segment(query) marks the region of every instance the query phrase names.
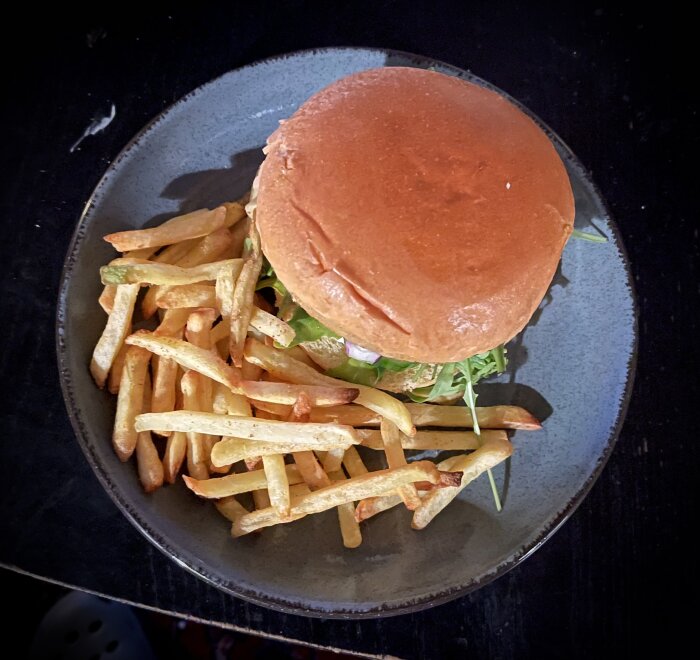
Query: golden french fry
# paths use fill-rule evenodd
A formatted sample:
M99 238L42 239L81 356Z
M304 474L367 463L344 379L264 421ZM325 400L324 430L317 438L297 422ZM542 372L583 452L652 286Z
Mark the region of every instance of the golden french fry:
M342 482L335 483L328 487L313 492L303 497L292 500L290 511L290 516L315 513L336 507L341 504L379 495L395 489L407 483L426 480L436 484L440 482L440 473L434 465L428 461L416 461L406 466L393 470L380 470ZM269 508L253 512L244 516L233 525L232 532L233 536L240 536L264 527L289 521L280 516L273 506Z
M332 424L297 423L201 412L192 412L188 410L163 413L147 413L139 415L136 420L137 431L153 430L194 432L215 435L240 437L252 440L281 441L304 440L311 446L324 447L335 445L358 444L359 440L356 432L352 427Z
M195 308L175 308L165 310L161 321L159 325L154 331L154 335L159 336L170 336L176 338L181 338L181 332L185 326L190 314L195 311Z
M231 243L228 250L228 256L235 258L241 257L243 254L243 249L245 240L248 236L250 231L250 222L247 217L236 223L231 229Z
M333 387L314 385L297 385L279 382L242 380L238 385L239 389L250 399L281 403L294 403L302 392L308 395L311 405L316 406L334 406L338 400L354 400L359 394L359 390L354 387Z
M269 337L282 346L286 346L294 340L295 336L295 332L286 322L267 312L255 306L250 321L250 325L263 334Z
M337 508L339 524L343 541L344 547L349 548L355 548L362 544L362 537L360 528L358 522L355 518L355 508L353 502L347 502L339 505ZM330 473L329 476L334 482L345 481L348 477L340 470L335 472Z
M321 368L311 359L302 346L298 345L293 347L284 349L284 351L287 355L296 360L303 363L317 371L321 371Z
M178 363L172 359L159 356L154 356L153 360L157 360L157 367L154 374L151 404L151 412L164 412L173 411L175 408L177 385L177 378L179 367Z
M242 505L234 496L229 496L215 501L214 504L219 512L230 521L234 522L239 518L249 512L247 508Z
M425 431L419 430L414 437L401 436L401 445L404 450L438 450L443 451L462 450L474 450L480 446L479 437L475 433L468 431ZM383 450L383 443L380 431L371 429L358 429L358 433L362 439L362 446L375 450ZM489 437L498 438L507 438L506 431L498 430L489 430L483 429L480 437L484 440Z
M415 426L469 428L473 426L470 411L466 406L407 403L406 407L410 413ZM539 430L541 426L535 417L525 409L515 406L498 405L500 406L480 407L476 408L479 425L483 429ZM357 405L349 405L313 411L311 421L320 422L336 422L359 426L379 426L381 416Z
M98 299L98 301L103 310L109 315L112 311L114 301L116 294L116 285L110 284L104 287L102 292Z
M345 451L345 447L335 447L327 450L323 460L323 469L328 473L335 472L341 469L341 467Z
M268 482L265 470L254 470L248 472L231 474L221 477L197 479L182 475L186 485L198 496L209 499L215 499L257 490L268 489ZM285 474L289 484L297 484L303 481L296 466L290 465L285 465Z
M307 450L301 451L286 452L292 454L295 463L306 484L313 490L317 490L331 485L331 482L326 472L319 463L313 451Z
M210 338L211 344L214 345L224 340L228 341L230 329L226 319L225 318L211 328Z
M226 325L227 333L230 333L230 317L232 309L236 280L241 270L234 271L233 267L228 267L220 270L216 278L215 285L215 293L218 309L220 313L224 318L229 320Z
M305 475L304 469L309 463L305 463L303 467L297 459L297 454L313 454L312 449L316 449L319 445L315 442L310 444L303 440L259 441L227 436L223 436L212 448L211 457L212 464L216 467L227 466L241 460L256 458L267 455L292 453L295 461ZM314 464L318 465L314 457ZM327 444L324 449L330 448ZM306 460L301 457L301 461Z
M356 521L361 522L391 508L403 503L403 498L396 492L384 495L366 498L358 502L354 515Z
M241 372L242 378L248 381L258 381L264 373L262 369L257 365L251 363L244 358L242 362ZM227 351L229 350L227 347Z
M291 382L310 385L327 385L344 386L348 384L343 381L328 377L318 372L314 369L290 357L282 351L267 346L253 339L247 339L245 346L245 356L247 360L260 366L273 375ZM361 385L354 385L359 391L356 403L392 420L406 435L415 435L415 428L405 404L382 391Z
M251 494L253 499L254 505L256 510L260 510L265 509L271 506L270 499L267 490L254 490ZM256 470L259 463L262 461L261 457L257 464L250 466L247 465L247 469L251 471Z
M381 421L380 430L383 442L385 454L389 468L394 469L407 465L401 444L400 431L393 422L383 418ZM414 484L405 484L396 490L409 510L414 510L420 505L421 501Z
M163 264L176 264L193 246L199 239L189 239L189 240L178 242L165 247L159 252L150 256L138 257L142 252L141 250L128 252L124 256L131 259L136 258L144 259ZM152 250L159 248L148 248L143 250L143 253Z
M90 367L91 373L98 387L103 388L110 369L127 335L130 330L135 301L138 294L139 286L135 285L122 285L117 287L113 307L101 336L93 352Z
M150 355L149 351L136 347L130 347L126 355L123 368L117 403L113 433L113 445L120 460L126 461L135 450L138 438L138 433L135 428L134 420L141 411L143 407L145 382Z
M173 260L166 261L183 268L189 268L201 265L219 259L231 244L232 238L230 232L227 228L223 228L202 238L170 246L162 254L179 245L186 245L187 249L184 254L172 254ZM156 299L160 290L159 286L150 286L144 297L141 306L143 316L147 319L151 317L157 309ZM153 260L160 261L160 254Z
M195 284L217 279L222 271L230 272L235 277L242 266L242 260L228 260L213 262L189 268L185 268L175 265L146 261L134 264L134 260L121 258L114 260L100 269L102 283L106 285L135 284L163 285L170 286Z
M260 240L255 225L251 222L249 237L252 243L252 248L250 253L247 257L235 285L231 309L230 322L229 351L234 365L240 368L242 364L244 345L253 311L255 290L262 266L262 254L260 248Z
M173 218L154 228L118 232L105 236L104 240L112 244L117 251L122 252L144 248L163 246L198 237L205 236L225 226L226 220L226 209L222 206L212 210L202 209Z
M195 464L205 465L208 459L205 446L205 434L195 429L165 429L150 429L162 431L185 430L187 439L188 451L188 470ZM202 381L202 376L198 372L190 370L185 373L182 378L180 384L183 395L183 403L185 408L189 411L199 411L201 407L199 395L199 391ZM152 413L155 414L174 414L172 413Z
M203 349L210 349L212 345L210 335L212 325L216 318L217 314L214 309L208 308L194 310L188 318L186 325L186 340L193 345Z
M164 477L168 483L175 483L178 474L186 456L187 450L187 438L185 433L181 432L174 432L169 435L167 442L163 459Z
M214 386L213 412L220 414L236 415L244 417L252 417L252 412L251 407L247 399L242 395L233 393L229 388L219 383L215 383Z
M500 463L511 455L513 450L512 445L507 439L493 438L484 441L482 446L471 454L448 459L451 470L463 473L458 487L449 487L432 491L423 498L421 504L414 512L412 523L413 529L424 529L436 515L446 507L468 484L484 472Z
M263 468L267 482L268 493L272 507L275 508L279 515L284 516L289 515L290 503L290 497L289 482L286 475L284 457L278 454L276 455L262 455Z
M351 446L346 449L343 459L343 464L349 475L353 478L361 476L368 473L368 471L357 450L354 446Z
M159 287L156 296L155 303L158 308L166 309L181 308L185 307L194 308L215 308L217 303L214 285L202 284L186 284L188 285L170 286Z
M129 346L123 343L117 354L111 367L108 376L107 386L110 393L117 394L119 389L124 361Z
M126 338L126 344L140 346L159 356L174 359L184 370L193 370L234 390L238 388L239 378L235 369L228 365L216 355L209 350L197 347L187 342L170 337L160 336L146 332L138 332Z
M136 449L136 455L139 478L145 492L150 493L162 486L164 478L164 470L156 448L151 437L151 432L142 432L138 434Z

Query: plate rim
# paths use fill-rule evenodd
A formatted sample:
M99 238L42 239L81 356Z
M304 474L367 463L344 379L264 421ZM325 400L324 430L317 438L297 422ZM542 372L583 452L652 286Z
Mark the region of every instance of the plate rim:
M364 619L394 616L415 612L446 603L487 585L511 570L533 554L565 524L582 503L601 474L611 455L623 426L632 396L636 373L639 342L639 306L628 254L619 229L601 192L588 171L563 139L527 107L500 88L474 74L470 71L435 58L390 48L340 46L297 50L254 61L227 71L199 85L164 108L141 128L126 144L108 165L92 191L79 216L63 261L56 306L55 340L59 377L64 404L76 438L90 466L108 495L133 526L154 546L174 562L198 578L231 595L256 604L289 614L331 619ZM535 539L490 571L466 583L442 590L436 594L360 609L324 608L254 591L222 580L213 575L188 552L184 553L140 516L139 511L125 500L91 446L72 387L72 376L68 367L65 331L67 294L91 212L102 189L111 177L114 169L165 116L197 94L234 72L297 57L337 54L348 51L396 56L423 68L438 65L460 78L476 79L482 85L501 94L532 119L561 150L572 166L576 168L600 203L611 230L614 243L620 253L630 295L632 311L632 341L623 394L612 430L592 472L584 483L561 509L549 525L543 528Z

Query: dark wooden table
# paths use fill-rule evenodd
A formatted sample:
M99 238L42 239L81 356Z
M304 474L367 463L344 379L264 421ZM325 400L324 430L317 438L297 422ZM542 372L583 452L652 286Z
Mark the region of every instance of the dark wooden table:
M5 25L4 96L0 109L5 138L0 154L2 189L0 237L1 333L0 563L7 567L144 606L267 634L360 652L422 658L625 657L662 640L667 651L688 637L698 576L693 529L698 520L696 477L700 447L689 419L700 403L697 348L699 284L696 75L691 75L693 27L688 17L558 3L547 11L503 2L480 7L436 2L293 2L223 3L166 12L143 5L137 14L113 3L84 13L49 15L24 6L24 19ZM557 131L592 172L621 229L630 256L641 308L639 370L627 422L608 466L582 506L556 536L513 572L466 598L420 613L381 620L327 621L280 614L224 595L175 565L139 535L102 490L75 441L60 395L54 349L54 316L58 280L71 232L91 191L112 158L144 123L189 90L224 72L269 55L330 44L381 46L420 53L468 68L517 97ZM107 129L69 151L94 116L107 111L113 102L117 116Z

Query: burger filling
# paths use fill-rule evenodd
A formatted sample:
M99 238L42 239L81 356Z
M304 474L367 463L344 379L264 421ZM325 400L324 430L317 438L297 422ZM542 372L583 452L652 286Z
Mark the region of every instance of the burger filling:
M427 364L400 360L381 355L345 339L314 318L295 302L283 283L278 279L272 267L266 261L256 290L273 290L278 317L286 321L296 331L295 339L288 347L301 345L324 370L327 375L358 384L405 392L414 402L445 401L469 397L475 383L491 375L501 373L505 370L507 362L503 345L457 362L442 364Z

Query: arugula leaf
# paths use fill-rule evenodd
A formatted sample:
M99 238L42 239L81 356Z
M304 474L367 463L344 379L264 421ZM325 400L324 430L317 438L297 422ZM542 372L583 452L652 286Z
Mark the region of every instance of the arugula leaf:
M609 240L604 236L598 234L594 234L575 229L571 233L571 238L583 240L596 243L605 243Z

